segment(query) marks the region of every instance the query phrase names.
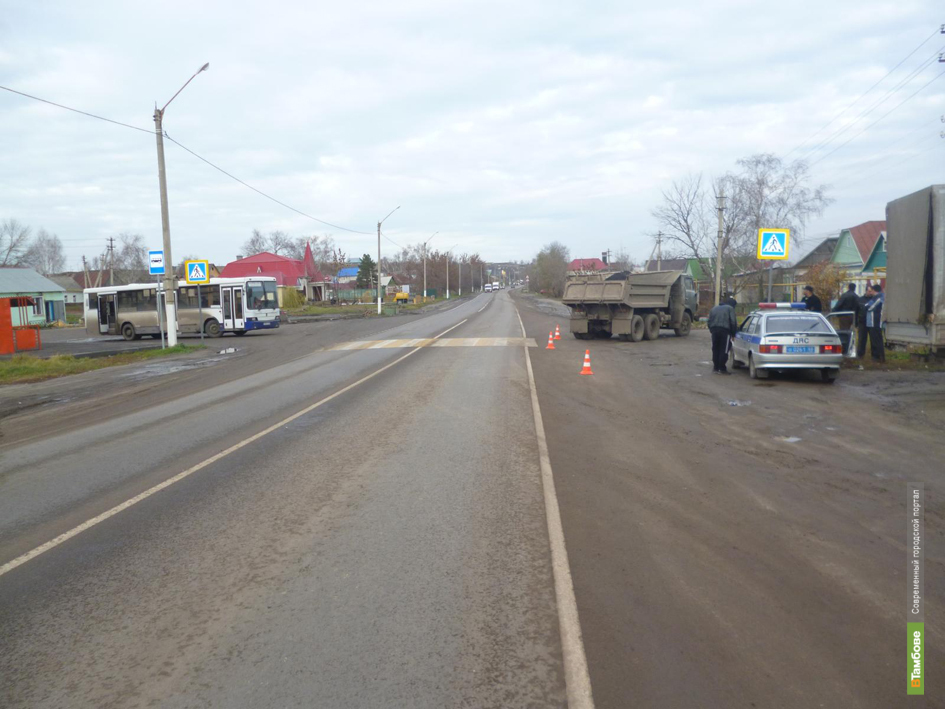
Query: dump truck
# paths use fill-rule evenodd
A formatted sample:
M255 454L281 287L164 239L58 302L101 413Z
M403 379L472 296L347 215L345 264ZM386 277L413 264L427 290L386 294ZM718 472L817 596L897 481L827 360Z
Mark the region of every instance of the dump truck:
M900 348L918 347L940 356L945 356L945 183L931 186L888 203L886 208L887 226L887 258L885 303L883 311L887 344Z
M570 329L576 339L608 338L614 335L625 341L653 340L658 337L661 328L672 328L677 336L688 336L698 305L698 295L692 277L682 271L661 271L640 273L620 272L575 273L567 278L562 301L570 310Z

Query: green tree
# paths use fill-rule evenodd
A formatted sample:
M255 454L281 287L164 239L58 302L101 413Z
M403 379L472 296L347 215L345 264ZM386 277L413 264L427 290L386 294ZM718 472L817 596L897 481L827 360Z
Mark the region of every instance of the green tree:
M356 282L358 288L369 288L373 287L376 276L376 264L369 254L364 254L361 259L359 265L359 269Z

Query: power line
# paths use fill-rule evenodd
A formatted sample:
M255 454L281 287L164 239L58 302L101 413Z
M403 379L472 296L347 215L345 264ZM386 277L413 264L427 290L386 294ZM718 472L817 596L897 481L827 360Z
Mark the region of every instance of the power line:
M93 114L57 103L0 85L0 89L56 107L110 123L154 135L154 129L146 129L104 117Z
M935 30L885 75L862 94L827 123L806 139L790 150L784 157L785 159L796 150L818 135L854 106L895 71L916 52L937 34L939 30Z
M251 185L208 160L182 144L168 135L165 130L164 137L198 159L235 181L277 204L298 214L314 221L333 228L357 234L372 235L372 233L355 230L331 223L308 214L289 205L279 200Z
M936 75L925 84L890 110L871 123L862 130L829 152L819 158L810 165L812 167L836 152L843 147L864 133L870 128L878 123L902 106L940 77L945 75L945 70Z
M852 121L836 130L826 139L807 151L804 157L808 158L822 148L826 147L838 138L851 129L861 120L873 112L887 100L894 93L908 84L926 68L934 63L938 51L936 51L897 84L888 90L883 96L862 112Z
M265 193L235 176L194 152L169 136L165 131L163 136L195 157L244 186L256 192L262 196L283 207L314 221L333 228L357 234L372 235L372 233L351 229L322 220L295 208ZM0 89L34 100L66 110L117 125L153 135L156 131L138 127L67 106L0 85Z

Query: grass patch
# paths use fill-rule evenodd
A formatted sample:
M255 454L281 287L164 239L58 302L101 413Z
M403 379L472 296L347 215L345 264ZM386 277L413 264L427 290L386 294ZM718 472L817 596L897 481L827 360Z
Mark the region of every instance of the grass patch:
M105 357L95 358L77 358L70 355L58 355L48 358L40 358L24 354L16 355L8 360L0 360L0 384L30 383L109 367L123 365L170 355L185 354L202 349L205 347L179 344L174 347L163 349L157 348Z
M843 363L843 367L849 369L859 369L879 371L924 371L945 372L945 360L932 358L927 361L922 357L914 355L904 351L886 350L886 362L876 362L872 360L868 351L862 359L851 360L846 358Z

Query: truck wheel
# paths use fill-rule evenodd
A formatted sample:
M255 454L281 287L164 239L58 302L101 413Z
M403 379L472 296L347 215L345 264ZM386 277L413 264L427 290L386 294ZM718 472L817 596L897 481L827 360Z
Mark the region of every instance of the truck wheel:
M644 339L649 340L655 340L659 338L660 322L659 317L655 314L646 314L644 318Z
M634 315L631 321L631 331L629 334L630 340L634 342L639 342L644 338L645 330L644 319L639 315Z
M130 341L137 339L135 329L133 324L127 322L122 325L121 330L121 334L125 340Z
M583 340L587 339L587 334L585 333L581 333L575 332L571 334L573 334L574 338L579 340Z
M683 337L688 336L691 330L692 319L689 313L684 313L680 322L679 327L673 329L676 336Z

